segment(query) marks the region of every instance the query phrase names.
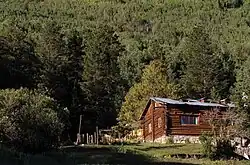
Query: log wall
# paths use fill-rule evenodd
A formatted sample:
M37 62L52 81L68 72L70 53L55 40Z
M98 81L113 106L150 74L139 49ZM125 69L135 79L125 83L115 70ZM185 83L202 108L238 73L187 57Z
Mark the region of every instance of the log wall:
M158 138L166 134L166 130L165 111L165 106L161 104L157 103L156 103L153 101L151 101L151 103L147 112L144 119L143 124L144 139L147 141L154 141L154 139ZM148 127L152 126L151 127L151 128Z
M192 135L196 136L202 134L202 132L207 131L211 131L211 128L207 122L202 118L202 115L205 111L212 110L206 107L190 106L178 106L172 105L174 106L169 105L167 110L168 118L171 122L171 123L168 130L166 131L171 135ZM189 124L182 125L181 122L181 115L193 115L198 117L198 123L197 125Z
M209 111L213 108L209 107L194 106L186 105L172 105L168 104L167 106L163 104L157 103L156 103L152 100L151 99L151 103L142 122L142 126L143 130L144 140L149 141L153 141L156 139L165 135L167 136L172 135L179 135L198 136L204 132L212 131L210 126L206 121L206 120L202 118L202 114L207 111ZM193 124L181 124L181 115L188 115L197 116L198 118L198 123L197 125Z

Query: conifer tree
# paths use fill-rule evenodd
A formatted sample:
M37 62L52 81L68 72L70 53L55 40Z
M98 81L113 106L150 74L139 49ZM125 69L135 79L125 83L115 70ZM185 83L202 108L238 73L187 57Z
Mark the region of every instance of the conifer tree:
M191 34L188 37L185 42L182 52L182 56L184 63L184 67L181 78L180 82L187 97L196 98L205 97L209 98L218 99L224 97L228 97L230 87L234 84L234 64L229 54L223 52L211 41L210 36L206 33L202 27L195 27Z
M117 34L113 30L113 29L107 26L103 26L105 27L98 28L88 36L89 39L86 46L86 55L84 59L84 64L83 81L84 79L83 87L85 91L87 104L85 106L85 111L92 116L92 123L95 127L95 124L101 127L110 127L116 123L116 118L123 96L123 83L120 75L120 71L118 65L118 57L121 56L124 51L124 46L119 43Z

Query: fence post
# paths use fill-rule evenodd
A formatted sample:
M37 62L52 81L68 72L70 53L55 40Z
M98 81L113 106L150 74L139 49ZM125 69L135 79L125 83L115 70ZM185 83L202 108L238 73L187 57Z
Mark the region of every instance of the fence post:
M97 146L99 143L99 133L98 126L96 126L96 138Z
M91 142L93 145L93 135L91 135Z
M87 144L89 144L89 137L87 132L86 136L87 140Z
M94 132L94 144L96 144L96 132Z
M85 141L84 134L82 134L82 142L84 145Z

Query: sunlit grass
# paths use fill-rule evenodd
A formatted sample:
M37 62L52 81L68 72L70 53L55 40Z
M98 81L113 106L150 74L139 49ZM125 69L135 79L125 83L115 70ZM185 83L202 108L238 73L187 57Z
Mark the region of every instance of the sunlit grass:
M201 145L199 144L153 144L147 143L149 144L142 144L134 146L129 146L131 145L125 146L123 147L127 148L131 148L132 149L141 151L146 153L146 154L162 156L164 155L179 154L201 154Z

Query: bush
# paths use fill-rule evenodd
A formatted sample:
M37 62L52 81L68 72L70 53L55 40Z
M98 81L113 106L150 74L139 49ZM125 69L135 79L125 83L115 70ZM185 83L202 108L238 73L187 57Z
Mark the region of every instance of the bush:
M214 153L213 148L214 150L213 146L212 141L213 143L213 138L211 134L207 133L203 133L199 138L200 141L202 145L202 151L204 155L205 156L211 159L215 158L214 157Z
M205 133L201 135L199 139L201 142L203 149L203 154L207 157L211 159L229 159L235 156L234 151L235 148L231 146L231 144L229 140L228 139L218 138L218 137L216 138L207 133ZM214 142L216 143L213 143Z
M235 148L231 146L231 144L229 140L228 140L221 139L217 140L214 153L215 157L215 159L230 159L230 158L235 156L234 149L235 151Z
M58 145L58 138L61 133L63 128L63 124L59 120L57 113L57 106L52 99L37 92L26 90L28 89L21 89L17 90L11 89L4 90L0 90L0 124L1 140L6 144L20 151L29 152L39 152L47 150Z

